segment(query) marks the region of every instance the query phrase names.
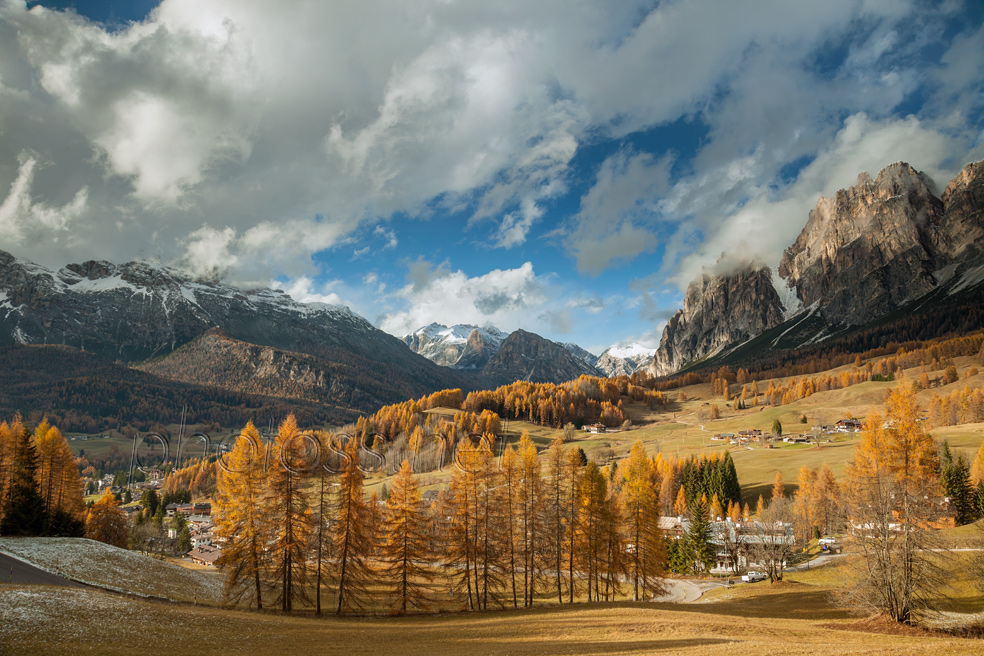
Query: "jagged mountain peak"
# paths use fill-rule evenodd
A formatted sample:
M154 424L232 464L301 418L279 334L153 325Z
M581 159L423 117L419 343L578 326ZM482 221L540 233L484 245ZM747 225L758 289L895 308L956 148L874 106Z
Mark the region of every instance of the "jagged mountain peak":
M595 367L610 377L625 375L630 375L637 370L646 366L651 362L657 349L634 342L620 342L609 347L596 360Z
M649 372L659 375L671 373L696 361L735 349L739 344L773 327L782 334L771 343L811 343L853 326L861 326L930 293L959 274L955 290L974 283L984 260L984 163L968 164L946 187L941 200L935 194L936 184L931 178L901 160L884 167L874 179L863 171L854 186L818 200L796 240L784 253L777 267L751 266L728 275L703 270L688 287L682 309L669 321Z
M497 350L506 335L493 326L482 327L466 324L456 324L451 327L434 322L402 337L402 341L414 352L425 357L442 366L468 370L480 369Z
M857 185L837 192L833 198L820 198L796 241L784 254L777 270L787 285L795 288L797 297L805 307L820 307L828 316L843 324L857 325L887 312L908 299L928 292L936 285L932 274L939 266L937 228L943 219L943 203L932 193L932 180L903 162L897 162L881 170L874 181L866 173L859 176Z
M599 376L600 372L562 345L551 341L536 334L519 329L508 335L502 343L498 351L485 366L483 371L486 381L491 385L507 384L519 380L528 380L534 382L561 382L575 379L583 375Z
M693 360L717 353L727 345L745 340L780 322L784 315L784 308L773 281L771 268L755 261L725 275L704 271L689 285L684 298L683 308L677 311L667 324L649 370L656 375L665 375L678 370Z

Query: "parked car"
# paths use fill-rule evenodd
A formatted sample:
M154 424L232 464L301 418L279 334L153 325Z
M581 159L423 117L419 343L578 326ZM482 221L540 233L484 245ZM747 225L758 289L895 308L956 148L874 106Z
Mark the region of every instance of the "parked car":
M756 571L749 571L744 575L742 577L742 582L755 582L764 580L768 577L764 573Z
M829 536L825 536L818 539L819 545L829 545L837 543L837 538Z

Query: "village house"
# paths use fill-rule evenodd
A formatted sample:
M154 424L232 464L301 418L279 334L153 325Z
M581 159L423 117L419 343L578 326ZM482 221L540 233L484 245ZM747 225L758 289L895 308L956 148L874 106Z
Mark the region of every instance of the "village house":
M217 559L221 556L221 549L215 546L202 544L192 549L187 555L194 563L208 567L214 567Z
M855 419L841 419L836 424L836 428L838 432L856 432L861 430L862 426L862 421Z

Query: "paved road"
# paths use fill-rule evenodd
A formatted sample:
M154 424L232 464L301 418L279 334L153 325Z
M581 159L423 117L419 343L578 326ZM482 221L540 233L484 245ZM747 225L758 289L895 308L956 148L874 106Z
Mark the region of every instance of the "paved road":
M56 585L67 587L89 587L82 584L45 571L5 554L0 553L0 583Z
M664 579L664 583L667 588L667 595L653 599L653 601L663 603L691 603L698 600L705 591L718 587L724 587L723 583L708 581L700 581L696 582L692 581L676 579Z

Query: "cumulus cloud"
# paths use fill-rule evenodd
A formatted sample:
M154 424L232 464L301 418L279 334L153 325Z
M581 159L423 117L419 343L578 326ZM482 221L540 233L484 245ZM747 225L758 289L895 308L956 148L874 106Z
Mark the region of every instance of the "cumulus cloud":
M18 246L30 240L42 238L48 240L59 241L69 229L71 222L82 214L86 209L88 197L88 186L78 190L70 202L60 207L55 207L43 202L36 202L31 195L38 163L35 157L22 153L19 157L19 166L17 176L11 185L8 193L0 205L0 239L7 244Z
M493 325L502 330L511 331L520 328L545 331L551 333L563 333L571 327L565 320L564 302L555 284L549 279L537 275L530 261L514 269L497 269L481 276L469 276L461 270L453 270L443 265L436 266L424 260L417 260L410 265L407 277L409 283L394 293L392 300L404 307L378 318L381 328L394 335L405 335L433 321L450 325L461 323L479 325Z
M521 263L540 248L559 248L589 277L652 259L656 291L669 277L677 284L737 247L771 263L795 235L817 195L851 184L859 169L874 172L894 159L904 159L942 180L964 161L984 156L980 128L984 27L958 25L960 3L756 0L743 3L663 2L423 0L419 2L361 1L164 0L144 21L107 28L71 13L0 0L0 195L0 232L19 254L57 267L69 259L154 257L182 263L200 275L224 274L241 281L320 279L318 252L345 247L362 263L375 251L407 249L420 243L402 222L449 218L474 235L470 243L505 249ZM394 325L462 320L573 329L590 313L549 296L540 309L532 300L554 283L536 259L538 275L519 267L478 276L422 260L411 264L403 296L384 295L395 309L370 306ZM683 123L699 126L691 142L650 143L647 135ZM462 292L468 320L413 290ZM499 285L480 294L475 281Z
M338 294L331 290L339 284L337 280L319 284L315 283L312 279L306 276L301 276L288 282L280 281L273 281L270 286L275 289L281 289L295 300L302 303L322 303L334 305L352 306L348 303Z

